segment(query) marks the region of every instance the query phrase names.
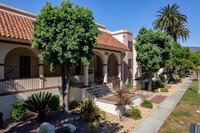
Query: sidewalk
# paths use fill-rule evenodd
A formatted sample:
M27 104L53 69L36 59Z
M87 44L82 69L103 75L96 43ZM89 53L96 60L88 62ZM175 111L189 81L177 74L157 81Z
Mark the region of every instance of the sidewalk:
M133 133L157 133L160 128L164 122L167 118L170 113L172 112L176 105L183 95L192 82L194 78L194 76L189 79L175 92L170 96L169 96L161 103L156 111L155 111L148 117L138 126L131 132Z

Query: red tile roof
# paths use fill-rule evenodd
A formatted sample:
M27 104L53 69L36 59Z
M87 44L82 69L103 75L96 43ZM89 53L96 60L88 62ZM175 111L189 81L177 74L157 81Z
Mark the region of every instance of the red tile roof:
M127 50L131 50L130 49L119 41L113 37L112 36L111 34L105 32L103 33L98 35L97 39L97 43L100 45L102 45L118 48Z
M22 14L18 15L2 11L0 11L0 36L12 38L27 40L30 40L32 36L32 32L33 28L32 22L34 19L35 18L31 19L27 17L19 16ZM96 38L99 45L103 45L113 47L122 49L127 50L129 50L129 48L123 44L113 37L112 36L111 34L107 33L103 32L105 33L99 34Z

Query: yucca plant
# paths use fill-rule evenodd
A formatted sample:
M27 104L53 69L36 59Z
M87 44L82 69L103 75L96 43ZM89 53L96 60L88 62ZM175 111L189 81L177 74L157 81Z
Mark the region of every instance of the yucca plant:
M33 95L29 96L28 98L24 103L24 107L32 112L33 112L37 113L40 121L43 121L45 117L45 111L46 113L49 109L49 102L51 98L52 94L48 92L47 93L43 92L43 93L41 92L39 93L31 94Z
M80 117L83 119L87 120L88 121L94 121L96 118L97 108L92 97L88 98L82 102L81 107Z

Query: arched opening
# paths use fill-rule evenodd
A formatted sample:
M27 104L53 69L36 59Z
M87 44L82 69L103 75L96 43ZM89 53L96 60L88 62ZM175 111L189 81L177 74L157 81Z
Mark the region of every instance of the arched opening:
M94 81L97 82L101 82L102 84L103 78L103 72L102 71L103 67L103 63L101 62L103 62L100 55L98 54L100 53L95 53L96 55L94 57L90 62L90 66L89 67L90 69L94 69Z
M117 58L114 54L110 54L110 56L109 56L107 65L108 67L108 77L117 77L118 75L118 63Z
M37 56L34 52L29 49L25 48L15 48L8 52L5 58L4 63L5 61L5 65L4 69L5 69L4 73L5 79L9 79L24 78L37 77L39 76L39 72L38 61L39 60Z

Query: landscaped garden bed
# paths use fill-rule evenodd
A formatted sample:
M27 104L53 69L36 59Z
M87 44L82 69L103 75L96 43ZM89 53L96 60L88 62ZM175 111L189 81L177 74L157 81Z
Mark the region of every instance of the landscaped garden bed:
M106 119L99 122L100 128L101 129L97 132L106 133L111 133L130 132L136 127L147 117L155 110L157 109L157 105L153 105L153 109L144 108L140 106L138 106L138 108L141 112L142 118L138 120L135 120L129 117L124 117L122 121L120 121L119 116L110 114L111 113L105 113L106 115ZM77 128L77 133L87 133L90 131L86 130L86 128L87 122L83 120L76 120L77 116L77 115L72 114L64 113L62 111L58 111L54 112L47 113L45 120L45 121L50 123L55 126L56 129L60 128L63 125L67 123L69 123L75 125ZM7 122L8 126L7 124L2 130L1 128L0 132L14 133L12 132L29 133L34 133L39 131L39 126L40 128L41 123L37 121L37 117L36 116L32 116L32 117L25 121L15 122L17 123L12 123L8 124L9 122L8 120Z
M180 88L181 85L190 78L190 75L187 75L189 76L183 79L182 80L180 83L166 84L165 87L166 88L168 89L168 92L159 92L161 91L153 92L154 91L150 92L145 90L139 90L135 93L138 94L142 94L146 95L149 94L147 95L154 94L163 95L168 96L172 95L178 88Z

